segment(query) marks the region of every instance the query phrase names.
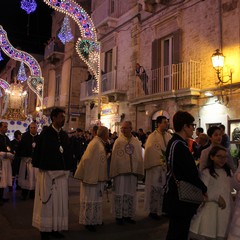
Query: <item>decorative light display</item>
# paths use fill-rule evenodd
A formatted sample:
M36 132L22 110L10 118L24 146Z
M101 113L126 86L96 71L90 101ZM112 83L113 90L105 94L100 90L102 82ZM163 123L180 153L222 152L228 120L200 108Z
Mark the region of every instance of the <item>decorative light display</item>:
M78 25L83 39L79 38L76 45L76 50L80 57L88 66L92 71L95 76L97 83L97 92L99 88L100 66L100 44L97 40L97 36L95 28L92 20L83 8L76 3L72 0L44 0L44 2L50 6L55 10L63 13L71 17ZM82 46L84 49L83 51Z
M62 43L64 44L71 41L73 38L73 36L71 32L71 29L68 16L66 15L64 18L64 20L61 28L59 34L58 32L58 36Z
M10 57L12 59L22 62L28 66L30 70L31 76L29 77L27 82L31 90L35 93L36 93L42 104L43 96L43 89L44 79L43 79L40 66L35 58L26 52L15 49L10 43L7 37L6 31L3 29L1 25L0 26L0 47L6 55Z
M99 75L99 72L95 71L99 69L100 57L100 44L97 42L89 40L79 40L76 47L76 51L77 51L81 58L89 67L93 72L95 75Z
M3 59L1 52L1 49L0 51L0 61L4 60Z
M24 109L23 105L25 100L25 98L27 95L27 91L25 90L24 89L22 84L18 83L12 83L11 85L6 81L2 79L0 79L0 87L4 89L6 98L5 99L5 104L3 109L2 110L2 118L10 120L25 120L26 118L25 114L24 113Z
M83 8L73 1L71 0L44 0L45 3L54 9L67 15L74 19L74 20L78 25L80 30L83 37L84 38L91 39L97 41L97 36L94 25L90 17Z
M24 64L25 63L21 62L18 72L17 76L17 80L21 81L22 82L26 81L27 79L26 72L25 71Z
M3 79L0 79L0 87L4 89L4 90L6 93L6 89L7 91L10 87L9 83Z
M27 14L31 14L30 13L35 11L37 6L36 2L34 1L36 0L22 0L21 3L21 8L27 12Z

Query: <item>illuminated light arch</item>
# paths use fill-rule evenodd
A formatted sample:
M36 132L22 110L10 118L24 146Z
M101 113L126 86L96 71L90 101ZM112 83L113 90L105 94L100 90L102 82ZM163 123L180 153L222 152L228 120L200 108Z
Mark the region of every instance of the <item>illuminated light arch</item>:
M13 59L17 61L23 62L29 67L31 75L29 77L27 81L29 88L35 93L36 93L40 100L42 105L43 97L43 89L44 79L43 79L41 70L40 66L35 58L29 54L23 51L14 48L9 41L7 37L7 33L6 32L0 24L0 47L6 55Z
M4 89L5 93L6 91L7 90L10 88L10 84L6 81L5 80L0 78L0 87Z
M6 113L7 109L7 104L5 103L9 101L9 95L5 93L7 93L7 92L10 88L10 84L6 81L5 80L0 78L0 87L4 90L6 98L5 101L4 107L2 111L2 116Z
M43 0L44 2L55 10L66 14L72 18L76 22L79 27L81 33L82 39L78 38L76 45L76 50L80 57L87 65L92 71L98 83L98 89L99 87L100 65L100 44L97 40L97 34L93 22L91 18L83 8L72 0Z

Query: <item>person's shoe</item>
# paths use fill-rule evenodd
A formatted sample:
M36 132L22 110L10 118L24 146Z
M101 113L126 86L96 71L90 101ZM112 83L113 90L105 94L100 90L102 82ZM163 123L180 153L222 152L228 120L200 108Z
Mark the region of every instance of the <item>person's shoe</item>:
M116 224L120 225L124 225L124 221L123 218L116 218Z
M41 240L50 240L49 236L49 232L40 232L41 238Z
M148 216L152 219L155 220L160 220L161 219L160 216L157 215L157 213L152 213L150 212Z
M85 225L85 227L88 231L92 232L96 232L96 226L94 225Z
M132 224L136 224L136 221L130 218L131 217L127 217L123 219L125 220L124 221L127 223Z
M54 237L54 238L61 239L65 238L65 236L61 233L57 231L52 231L50 235Z

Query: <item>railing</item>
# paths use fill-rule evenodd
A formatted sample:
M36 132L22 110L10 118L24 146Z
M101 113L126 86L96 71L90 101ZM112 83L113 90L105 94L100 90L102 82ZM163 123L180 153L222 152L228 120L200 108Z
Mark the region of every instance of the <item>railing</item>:
M122 78L117 80L116 70L101 75L101 95L114 93L121 92L126 92L127 90L127 85L125 81L122 80L127 78L125 77L127 76L122 76ZM81 94L80 96L81 100L88 99L89 99L96 96L97 82L93 79L89 80L82 83L81 84Z
M96 96L97 82L95 79L92 79L81 83L81 89L80 96L80 100L89 99L94 98L92 97Z
M132 95L135 97L139 97L144 95L155 94L176 90L192 88L196 88L200 89L201 85L201 66L199 62L194 61L190 60L192 61L176 64L174 64L160 68L156 69L150 71L146 70L146 76L136 77L135 86L135 94Z
M127 91L128 90L127 83L127 77L126 73L122 73L117 76L117 72L115 69L114 71L106 73L107 74L102 74L101 79L101 92L104 96L104 94L113 93L123 93Z

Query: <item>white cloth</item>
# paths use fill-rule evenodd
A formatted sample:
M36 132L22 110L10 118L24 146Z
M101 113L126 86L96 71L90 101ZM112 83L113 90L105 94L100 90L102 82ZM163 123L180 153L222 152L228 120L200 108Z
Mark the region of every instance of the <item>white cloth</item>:
M200 207L196 215L192 219L190 229L190 236L194 239L226 239L228 232L228 227L231 214L232 204L233 206L231 194L232 188L231 177L227 176L227 175L224 169L214 169L218 175L217 179L211 176L208 169L203 170L201 179L202 179L204 183L208 188L208 198L209 202L206 202L204 206ZM216 202L221 194L222 198L223 197L226 203L226 209L221 209Z
M104 190L104 186L105 184L104 182L100 182L97 184L86 184L81 181L80 186L80 208L79 223L85 225L97 225L102 224L102 202Z
M83 156L82 157L80 162L74 175L74 177L79 179L85 183L90 184L98 184L98 182L108 181L106 180L108 179L107 172L107 155L106 153L104 144L100 137L96 136L90 142Z
M13 154L9 153L1 152L0 157L0 188L5 188L9 186L12 186L12 172L11 159L13 158Z
M128 217L133 218L135 215L136 210L137 188L137 176L130 174L132 175L119 175L114 178L113 195L113 203L112 208L114 215L115 213L115 218L119 218Z
M57 171L45 171L39 170L37 177L34 203L33 214L32 225L41 231L46 232L57 231L68 230L68 181L69 171L65 171L61 170Z
M136 138L132 136L131 137L130 139L126 138L123 134L118 137L114 143L112 152L110 170L110 177L114 177L118 175L125 174L134 174L139 176L143 176L144 174L143 163L142 153L142 149L140 141Z
M28 157L22 157L21 160L20 164L19 173L18 183L19 185L22 189L33 190L35 189L36 180L37 172L38 174L38 169L33 167L32 162L32 158Z
M237 190L237 194L235 202L235 205L233 211L233 216L231 221L229 233L228 238L228 240L239 240L240 238L240 183L237 179L237 175L239 175L240 173L240 165L239 165L237 170L234 175L233 179L234 189Z
M156 166L146 170L145 191L145 210L152 213L156 213L161 216L162 212L163 194L163 186L165 185L166 181L166 169L161 166Z
M163 133L157 130L154 131L154 132L150 134L146 142L145 148L144 159L144 167L145 169L149 169L156 166L161 166L165 165L166 167L166 153L165 155L167 145L172 136L168 133L167 132L163 132Z
M203 150L202 150L199 161L199 170L202 171L206 168L207 164L208 157L209 153L213 146L214 145L210 145L209 147Z
M165 155L167 145L172 136L166 132L161 132L157 130L150 134L147 140L145 148L144 161L144 167L146 171L145 192L145 210L146 210L152 213L156 213L160 215L162 214L163 189L166 182L166 153Z

